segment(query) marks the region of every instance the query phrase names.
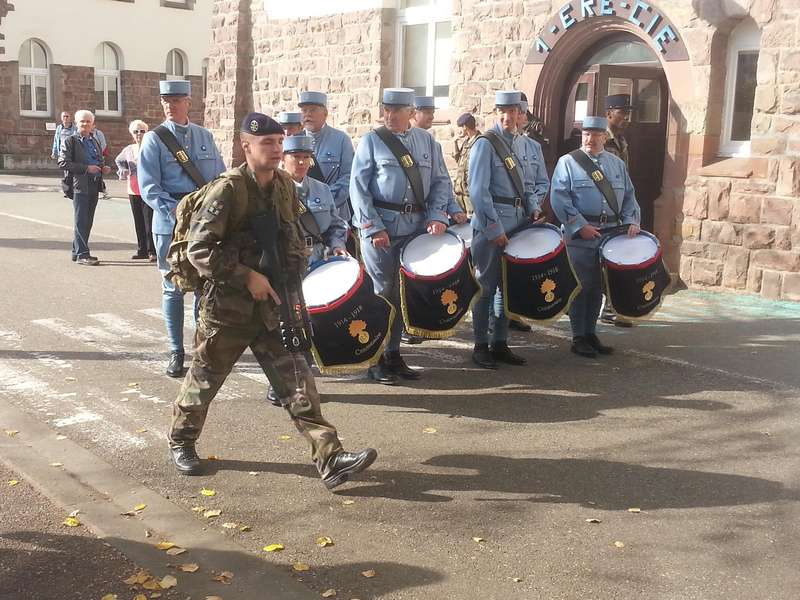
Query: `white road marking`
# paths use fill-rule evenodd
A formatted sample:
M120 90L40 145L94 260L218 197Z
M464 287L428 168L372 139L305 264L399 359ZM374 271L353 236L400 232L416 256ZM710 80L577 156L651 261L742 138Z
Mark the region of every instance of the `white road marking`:
M80 412L70 417L58 419L52 422L53 426L60 428L80 424L103 420L103 417L95 413L86 411L84 412Z
M86 315L99 322L109 330L123 339L128 338L140 338L152 342L164 343L165 338L164 334L158 334L135 324L117 315L110 313L98 313Z
M4 212L0 212L0 216L11 218L42 225L45 225L73 232L74 228L71 224L69 226L33 218L8 213ZM104 234L93 232L93 237L95 238L99 237L123 242L130 243L130 239Z

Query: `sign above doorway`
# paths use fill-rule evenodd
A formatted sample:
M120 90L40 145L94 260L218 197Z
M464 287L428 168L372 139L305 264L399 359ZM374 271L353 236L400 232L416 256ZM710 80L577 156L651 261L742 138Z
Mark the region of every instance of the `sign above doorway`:
M663 13L650 3L639 0L573 0L562 6L556 14L548 21L535 41L527 60L528 64L543 64L554 47L572 33L578 34L586 26L597 24L601 21L623 22L643 32L652 45L657 55L668 61L688 60L688 53L677 29Z

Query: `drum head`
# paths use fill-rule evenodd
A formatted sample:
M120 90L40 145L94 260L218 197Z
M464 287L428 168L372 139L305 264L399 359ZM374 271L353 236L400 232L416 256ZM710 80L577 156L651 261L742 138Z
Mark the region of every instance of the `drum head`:
M638 265L646 262L652 259L657 255L659 248L657 240L649 235L640 234L632 238L627 235L618 235L605 242L601 250L603 259L616 264L623 265Z
M464 243L454 234L446 232L440 236L426 233L418 236L409 241L404 247L401 254L401 265L408 272L415 275L427 277L434 277L448 272L457 267L465 254Z
M466 247L470 248L472 240L473 234L473 229L471 223L468 221L462 224L456 224L449 227L448 230L449 231L456 234L462 239Z
M562 237L560 231L554 227L532 227L523 230L513 235L510 239L508 244L505 248L505 254L513 258L522 259L536 259L550 254L556 250L562 242Z
M334 259L320 263L311 270L305 277L302 284L303 292L307 306L312 307L330 304L346 295L355 285L359 278L361 268L359 262L352 258L342 259Z

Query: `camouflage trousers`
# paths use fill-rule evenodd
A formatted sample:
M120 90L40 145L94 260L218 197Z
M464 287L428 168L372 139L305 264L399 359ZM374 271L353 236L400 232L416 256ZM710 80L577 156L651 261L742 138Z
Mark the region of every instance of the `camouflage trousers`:
M240 327L212 326L201 316L197 327L193 360L173 407L173 420L168 441L172 447L194 444L201 434L210 404L235 364L246 348L250 348L298 430L311 443L312 457L320 472L324 475L330 458L342 450L335 427L323 418L320 408L320 397L306 359L301 355L292 356L283 346L278 329L267 330L260 320L255 320L251 326Z

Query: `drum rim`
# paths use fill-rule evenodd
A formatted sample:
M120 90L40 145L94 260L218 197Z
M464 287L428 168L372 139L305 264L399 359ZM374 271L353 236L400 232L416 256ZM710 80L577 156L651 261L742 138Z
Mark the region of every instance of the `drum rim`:
M339 262L352 260L358 264L359 268L358 275L354 284L343 296L329 303L323 304L310 304L306 302L306 308L309 314L313 314L330 311L336 308L353 297L363 284L365 277L365 270L362 264L351 257L332 257L321 264L327 264L331 262ZM319 268L320 264L313 268Z
M434 275L420 275L409 271L403 263L403 254L408 244L422 235L434 235L427 232L421 232L415 235L405 242L400 252L399 260L400 266L400 272L412 279L419 281L434 281L450 275L458 270L462 265L468 254L468 251L464 240L456 234L446 229L442 235L447 234L455 238L460 243L462 251L461 256L455 265L445 272Z
M655 242L657 251L655 255L639 263L633 264L625 264L614 261L604 256L603 250L608 242L613 239L623 236L627 236L627 232L620 232L606 237L601 243L598 248L598 252L601 262L616 270L622 271L627 270L635 270L649 267L662 258L663 250L657 237L653 234L642 229L638 234L650 239Z
M503 258L508 261L517 264L533 264L547 261L558 255L566 246L561 229L550 223L530 223L516 231L509 237L509 241L518 234L531 229L548 229L558 234L560 241L558 246L549 253L540 257L530 258L522 258L513 256L507 253L506 249L503 250Z

